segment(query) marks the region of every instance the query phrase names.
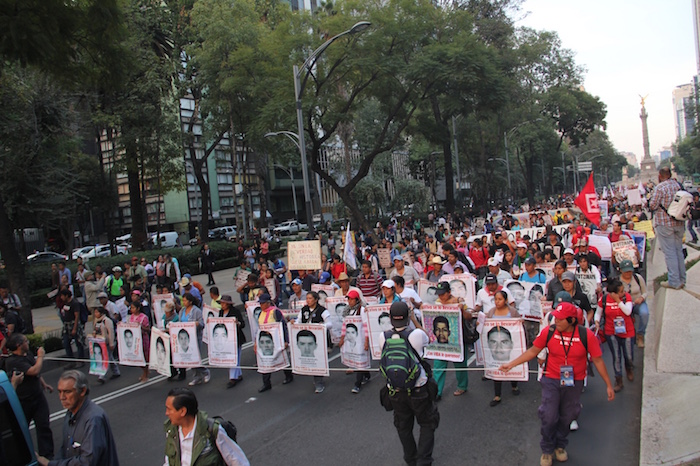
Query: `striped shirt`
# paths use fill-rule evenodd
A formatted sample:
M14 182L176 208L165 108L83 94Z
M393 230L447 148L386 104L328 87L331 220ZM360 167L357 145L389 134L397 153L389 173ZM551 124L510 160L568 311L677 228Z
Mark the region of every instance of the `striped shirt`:
M382 279L377 273L371 272L368 278L363 274L359 275L356 280L356 285L360 290L363 296L377 296L377 297L381 295L381 289Z
M675 180L671 179L667 179L656 186L652 193L649 203L649 209L654 213L653 226L659 225L673 227L680 226L684 226L684 222L676 220L671 217L667 214L666 210L672 202L675 195L681 188L680 184Z

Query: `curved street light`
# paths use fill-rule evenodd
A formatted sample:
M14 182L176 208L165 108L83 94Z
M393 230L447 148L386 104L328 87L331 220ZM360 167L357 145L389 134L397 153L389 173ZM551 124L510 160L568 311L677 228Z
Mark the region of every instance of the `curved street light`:
M301 158L302 174L303 176L307 223L309 230L309 238L315 237L315 230L313 222L313 213L310 193L308 169L304 133L302 106L302 97L308 77L313 67L320 56L332 43L341 37L361 32L369 27L372 23L365 21L360 21L354 25L349 29L334 36L329 39L316 49L312 53L304 62L301 71L297 65L293 65L296 108L298 131L296 135ZM279 132L291 138L288 132ZM304 75L302 83L302 71L303 70Z

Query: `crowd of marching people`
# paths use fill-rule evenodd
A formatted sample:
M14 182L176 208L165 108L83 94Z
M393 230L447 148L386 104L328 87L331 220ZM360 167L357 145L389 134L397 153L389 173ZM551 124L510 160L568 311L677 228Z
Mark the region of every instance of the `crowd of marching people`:
M115 333L119 321L139 324L144 353L148 359L150 328L160 321L166 329L174 322L197 322L197 343L202 345L203 304L219 311L217 317L236 317L239 367L230 367L227 387L232 388L244 379L240 364L240 350L246 339L246 302L256 301L261 309L256 325L271 322L322 323L330 331L333 324L316 285L332 286L332 296L348 300L343 315L364 317L366 305L378 303L393 305L386 319L401 323L401 328L433 335L439 340L450 332L448 324L434 321L431 329L424 329L420 311L426 298L418 293L417 284L423 279L435 284L433 304L457 305L465 322L503 318L521 318L523 298L516 299L505 283L537 283L543 291L532 299L550 303L551 309L539 322L523 321L529 350L514 361L502 364L503 372L538 356L545 348L557 358L544 365L543 380L553 379L552 386L543 383L542 465L551 464L552 455L565 462L566 433L578 427L579 399L559 391L562 386L582 386L590 359L607 382L609 400L634 378L635 348L644 348L644 336L649 317L643 255L646 243L635 249L634 257L621 259L615 254L603 254L593 243L596 238L605 238L610 244L632 238L636 223L649 219L650 213L640 208L631 208L620 198L609 200L609 214L596 223L576 213L569 198L563 197L525 212L501 209L476 217L429 214L427 224L416 218L391 218L388 223L377 223L373 231L354 231L353 247L345 247L350 236L342 232L336 240L330 231L318 234L322 247L321 267L313 270L288 270L283 258L270 258L269 247L243 248L239 270L247 273L244 281L233 286L242 305L237 305L231 294L222 294L212 278L213 253L206 244L202 248L203 269L209 278L205 286L181 271L176 258L165 254L152 263L138 256L105 272L98 264L93 271L81 262L74 277L64 263L57 263L51 273L55 286L55 305L63 324L62 337L67 358L76 360L68 369L80 368L87 359L86 330L106 340L111 378L121 377ZM27 357L22 334L19 298L2 285L2 351ZM454 293L459 283L440 280L447 274L473 276L476 293L473 308ZM436 380L435 402L442 400L449 361L435 359L427 379ZM468 391L467 355L462 362L454 362L457 388L452 394L459 397ZM545 385L550 398L567 397L571 409L557 415L545 400ZM31 373L44 386L39 374L44 353L40 352L35 360L31 353L26 361ZM196 367L189 386L210 381L210 368ZM608 347L615 381L609 381L600 348ZM358 369L351 392L359 393L370 372ZM488 402L493 408L502 402L502 382L494 379L494 397ZM578 280L578 272L594 277L595 286L584 290ZM185 369L172 367L169 381L186 380ZM344 327L340 345L355 339L359 329L355 325L349 334ZM44 412L36 406L29 416L41 428ZM272 389L270 373L263 375L260 393ZM324 377L314 376L315 393L324 392ZM152 296L172 294L172 300L155 305ZM474 351L474 338L465 340L465 351ZM258 335L251 335L256 346L269 343ZM41 454L50 458L52 447L40 445ZM149 380L149 367L145 365L139 381ZM285 370L284 385L294 380L291 370ZM512 395L520 394L517 382L511 382ZM360 350L370 351L367 341L359 341ZM105 384L107 375L101 375L96 382ZM573 343L583 344L583 354ZM551 340L562 348L553 350ZM494 346L500 344L494 331ZM665 202L652 196L651 202ZM281 309L299 310L291 314Z

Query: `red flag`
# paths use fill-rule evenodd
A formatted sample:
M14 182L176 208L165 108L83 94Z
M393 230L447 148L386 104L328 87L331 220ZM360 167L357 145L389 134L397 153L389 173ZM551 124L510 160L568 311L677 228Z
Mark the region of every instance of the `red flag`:
M587 218L597 226L600 226L600 210L598 204L593 178L593 173L592 171L587 182L574 202L582 211Z

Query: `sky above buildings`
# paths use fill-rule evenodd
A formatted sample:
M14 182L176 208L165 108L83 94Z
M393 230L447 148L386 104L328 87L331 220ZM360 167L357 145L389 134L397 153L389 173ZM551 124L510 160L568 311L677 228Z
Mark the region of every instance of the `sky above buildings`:
M697 72L696 67L691 0L588 0L575 2L567 0L524 0L516 25L557 32L562 42L562 46L575 51L577 64L586 67L584 86L588 92L600 98L607 106L607 132L616 150L636 153L638 163L643 155L639 95L648 95L646 101L651 155L675 141L674 116L672 102L672 90L679 85L689 83Z

